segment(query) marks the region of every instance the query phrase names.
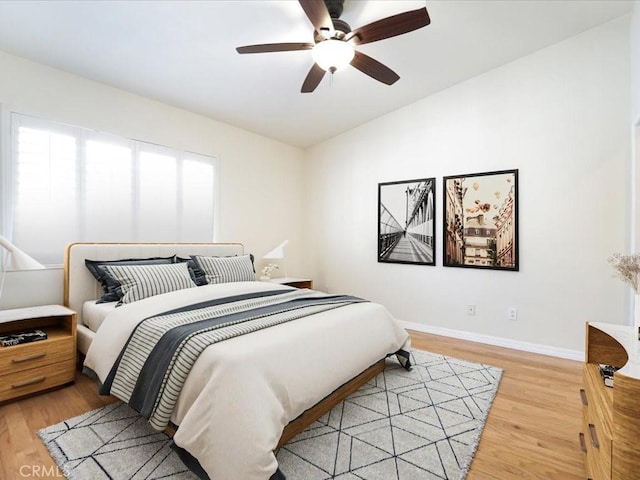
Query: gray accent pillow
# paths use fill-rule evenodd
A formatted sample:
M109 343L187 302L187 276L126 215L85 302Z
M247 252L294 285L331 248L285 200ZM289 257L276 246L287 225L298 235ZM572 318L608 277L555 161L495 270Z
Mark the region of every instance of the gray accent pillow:
M192 278L197 286L207 285L206 277L204 272L192 258L187 258L175 257L175 263L185 263L187 264Z
M206 279L209 284L215 284L232 282L251 281L256 281L253 263L253 255L247 255L224 257L216 257L193 255L191 257L204 272Z

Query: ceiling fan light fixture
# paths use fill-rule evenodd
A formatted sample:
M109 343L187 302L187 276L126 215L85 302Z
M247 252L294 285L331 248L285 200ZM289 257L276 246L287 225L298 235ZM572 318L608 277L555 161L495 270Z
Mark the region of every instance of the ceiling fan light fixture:
M332 73L345 67L350 64L354 56L355 52L352 46L345 41L333 39L328 39L316 44L313 49L312 54L315 63L324 70Z

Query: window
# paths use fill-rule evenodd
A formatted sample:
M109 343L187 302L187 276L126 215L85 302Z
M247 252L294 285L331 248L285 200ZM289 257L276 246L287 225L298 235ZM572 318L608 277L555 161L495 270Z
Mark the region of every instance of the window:
M11 193L4 196L3 223L14 244L44 264L58 264L62 262L65 245L75 241L182 241L205 242L213 241L214 212L215 158L51 122L11 112L10 158L3 171L9 172L9 180L3 184Z

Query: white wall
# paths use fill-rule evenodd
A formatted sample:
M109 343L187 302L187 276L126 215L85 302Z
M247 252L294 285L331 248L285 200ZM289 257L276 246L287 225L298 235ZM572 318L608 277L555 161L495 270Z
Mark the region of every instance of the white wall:
M640 251L640 220L637 218L640 213L640 0L635 0L634 7L630 21L630 38L631 52L630 56L631 66L631 114L630 118L632 142L634 147L633 157L632 161L635 169L634 198L635 209L633 212L632 224L635 235L633 239L635 244L633 249L637 252Z
M571 353L583 350L585 320L627 323L628 288L613 278L607 260L610 253L627 250L629 206L629 18L623 18L582 34L443 91L316 146L308 150L306 200L307 235L311 256L307 265L318 288L355 294L387 305L396 318L428 328L470 333L474 336L538 345ZM520 272L511 272L442 267L442 176L519 168L520 248ZM437 267L377 263L377 183L436 176ZM507 321L507 307L518 307L518 321ZM476 316L466 316L466 304L476 304Z
M635 207L632 212L631 225L634 231L632 238L634 252L640 252L640 221L639 217L640 213L640 0L635 0L630 22L631 68L631 112L632 162L633 182L632 190L633 196L632 201ZM640 317L635 317L635 326L638 330L640 337ZM636 297L635 301L640 301L640 298Z
M302 210L299 200L302 196L303 151L298 149L180 109L117 89L0 51L0 103L13 110L53 120L217 157L219 161L220 208L215 241L243 242L246 252L254 253L258 258L257 268L262 266L261 256L285 239L291 240L287 250L287 266L290 274L300 274ZM32 296L24 301L38 302L38 294ZM61 290L62 284L53 287Z
M632 120L636 120L640 118L640 0L635 0L633 11L631 17L630 35L631 53L631 101L632 109L631 116Z

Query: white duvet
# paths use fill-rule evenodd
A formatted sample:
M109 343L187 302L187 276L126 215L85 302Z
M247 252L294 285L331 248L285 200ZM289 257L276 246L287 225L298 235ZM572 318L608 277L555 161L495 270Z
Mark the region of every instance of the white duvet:
M408 350L409 336L384 307L378 304L365 302L349 305L224 341L208 347L197 360L185 383L172 417L172 422L179 426L173 441L196 458L212 480L268 480L278 468L274 452L285 426L292 420L346 382L386 355L393 353L403 347ZM135 326L144 318L187 304L236 294L286 288L279 285L262 282L241 282L204 286L156 296L117 308L105 318L87 353L85 364L104 381Z

